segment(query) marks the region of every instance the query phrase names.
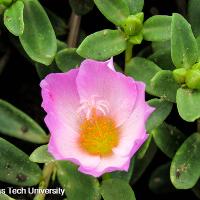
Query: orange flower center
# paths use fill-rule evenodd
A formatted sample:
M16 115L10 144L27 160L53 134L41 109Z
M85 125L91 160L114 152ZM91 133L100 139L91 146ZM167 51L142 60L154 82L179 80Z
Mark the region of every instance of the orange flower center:
M95 111L93 111L91 117L88 119L84 119L80 126L80 134L79 143L82 149L83 149L90 154L103 156L108 155L112 153L112 149L118 145L119 141L119 130L116 126L115 122L110 116L106 116L102 115L98 116Z

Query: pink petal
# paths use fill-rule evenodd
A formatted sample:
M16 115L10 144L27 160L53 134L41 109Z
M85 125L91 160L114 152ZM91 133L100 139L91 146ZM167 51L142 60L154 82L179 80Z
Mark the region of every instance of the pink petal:
M45 79L41 81L40 85L42 89L42 99L43 97L42 107L46 110L47 114L52 113L57 116L61 122L65 123L74 128L74 130L77 130L77 115L76 111L80 105L80 101L79 96L77 90L75 79L76 79L78 71L78 69L73 69L66 73L56 73L48 75ZM53 126L53 124L51 125L49 126Z
M67 125L62 123L54 116L52 116L48 115L45 119L45 121L48 127L50 127L51 135L50 141L48 147L48 151L53 155L56 160L68 160L78 165L83 166L87 169L92 169L96 167L98 165L100 161L100 157L98 156L93 156L83 151L80 148L78 144L78 137L79 135L72 129ZM52 125L53 122L53 127Z
M79 171L93 176L98 177L105 173L106 173L118 170L123 171L128 171L128 170L130 163L130 158L128 157L123 157L119 156L114 153L113 154L113 155L106 157L101 157L101 160L98 166L95 168L91 170L86 169L82 167L79 168Z
M118 146L113 149L114 152L119 155L124 156L128 156L132 157L139 148L145 141L147 139L148 135L146 134L145 125L146 120L153 111L154 109L147 105L145 101L145 87L144 83L140 82L137 82L137 87L138 95L137 100L132 113L129 119L122 125L121 129L121 133L120 142Z
M115 72L108 67L108 62L99 62L91 60L85 60L81 64L77 78L77 86L81 101L89 101L91 98L91 96L98 96L102 100L108 102L110 113L109 113L115 120L118 126L122 124L130 115L134 106L136 100L137 94L135 83L133 79L129 77L127 77L121 73ZM109 67L111 64L112 60L110 60Z

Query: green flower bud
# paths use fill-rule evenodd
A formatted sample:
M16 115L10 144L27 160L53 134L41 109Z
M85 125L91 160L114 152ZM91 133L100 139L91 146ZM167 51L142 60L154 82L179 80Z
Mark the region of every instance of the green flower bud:
M173 70L173 74L174 78L177 82L181 84L184 83L185 83L186 73L187 75L187 70L184 68L181 68Z
M137 34L139 35L134 36L130 36L129 41L131 43L135 45L136 44L141 44L141 43L143 39L143 34L141 33Z
M139 13L135 15L131 15L126 18L122 25L123 28L125 32L126 33L131 36L134 35L136 35L141 32L143 25L144 15L141 11L141 13Z
M187 88L194 89L200 89L200 70L195 69L192 69L188 70L186 77L186 81L185 79L186 85L189 87Z

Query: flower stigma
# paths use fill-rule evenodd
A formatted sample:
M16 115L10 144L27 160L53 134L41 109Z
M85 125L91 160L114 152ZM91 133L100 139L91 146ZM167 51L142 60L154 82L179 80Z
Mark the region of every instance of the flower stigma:
M106 101L100 100L98 100L98 96L93 96L90 102L83 102L82 106L80 107L79 112L85 109L86 113L85 117L80 124L80 132L79 143L81 148L88 153L92 155L107 156L111 155L112 153L112 149L118 145L119 141L119 128L117 127L115 122L109 114L109 108Z

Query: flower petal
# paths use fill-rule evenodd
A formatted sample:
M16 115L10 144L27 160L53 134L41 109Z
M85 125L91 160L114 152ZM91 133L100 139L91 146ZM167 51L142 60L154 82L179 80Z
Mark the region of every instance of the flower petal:
M79 72L77 78L77 86L81 101L86 102L93 96L97 96L104 101L108 102L110 113L109 113L115 120L118 126L122 124L130 115L134 106L136 99L137 93L134 80L131 78L126 76L121 73L112 71L110 67L112 60L104 62L99 62L87 59L89 60L83 61L80 67ZM109 62L109 67L107 66Z
M79 69L74 69L66 73L59 73L49 74L45 79L41 81L40 85L42 89L42 97L43 99L42 106L48 114L52 113L58 117L56 118L59 118L61 122L68 124L68 126L73 127L75 131L76 129L77 131L77 115L76 111L80 105L80 101L75 81L77 76L78 70Z
M46 115L45 121L48 127L50 127L51 135L50 141L48 147L48 151L53 155L56 160L68 160L78 165L83 166L87 169L92 169L96 167L99 163L100 161L100 157L98 156L93 156L86 153L80 149L78 142L78 139L79 135L72 129L65 124L64 124L56 119L55 115L53 116L48 115L47 117Z
M153 112L154 108L148 106L146 102L145 101L145 87L144 83L140 82L137 82L137 86L138 94L136 103L134 107L134 109L129 119L120 127L121 133L120 142L118 146L114 148L113 149L114 152L122 156L129 156L127 155L133 156L135 153L144 142L147 139L148 135L146 134L145 125L146 120L151 113Z
M93 176L98 177L105 173L110 172L117 170L124 171L128 171L128 170L130 163L130 157L123 157L119 156L114 153L110 156L105 157L101 157L101 160L98 166L95 168L91 170L86 169L82 167L79 168L79 171Z

